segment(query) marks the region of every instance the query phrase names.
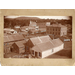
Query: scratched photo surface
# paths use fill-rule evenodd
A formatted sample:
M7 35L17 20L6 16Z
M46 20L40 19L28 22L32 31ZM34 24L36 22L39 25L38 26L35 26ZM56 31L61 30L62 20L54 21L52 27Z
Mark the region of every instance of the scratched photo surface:
M3 57L6 58L29 58L27 59L34 58L39 59L43 58L45 59L50 58L48 59L53 58L70 59L72 58L72 16L4 16L4 44Z

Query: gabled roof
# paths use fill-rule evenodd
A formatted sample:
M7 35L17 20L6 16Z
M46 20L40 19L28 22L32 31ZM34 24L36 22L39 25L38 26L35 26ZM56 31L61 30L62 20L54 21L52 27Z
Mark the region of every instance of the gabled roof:
M23 35L19 34L15 34L17 35L11 35L14 39L15 40L20 40L24 39Z
M14 43L19 47L24 47L26 45L24 45L26 41L22 40L24 41L18 41Z
M59 38L57 39L52 40L52 41L55 46L55 47L59 46L63 44L63 43Z
M34 45L38 43L42 43L41 42L38 38L39 37L33 37L35 38L30 38L30 39Z
M13 37L10 35L6 35L8 36L4 36L4 42L14 41Z
M52 39L47 35L48 36L43 36L31 38L30 39L34 45L39 43L43 43L48 41Z
M24 39L23 35L19 34L14 34L12 35L8 35L4 36L4 42L8 42L12 41L23 40Z
M40 38L42 42L46 42L52 39L47 35L48 36L41 36Z
M21 29L25 29L29 27L30 26L22 26Z
M41 52L54 48L53 44L49 41L50 42L39 43L41 44L37 44L31 49L38 52Z
M44 42L37 44L33 47L32 46L32 50L36 51L37 52L42 52L47 50L52 49L56 47L58 47L64 43L59 39L53 39L55 40L50 40L46 42Z
M10 35L8 35L9 41L14 41L13 37Z
M8 42L9 40L8 36L4 36L4 42Z

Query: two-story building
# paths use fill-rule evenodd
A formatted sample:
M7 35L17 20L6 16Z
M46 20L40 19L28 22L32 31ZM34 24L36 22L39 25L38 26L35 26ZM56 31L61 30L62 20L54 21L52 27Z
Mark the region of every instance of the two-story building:
M67 27L63 25L59 24L58 25L54 24L53 25L47 26L46 27L46 33L48 34L52 34L56 36L62 36L67 35Z

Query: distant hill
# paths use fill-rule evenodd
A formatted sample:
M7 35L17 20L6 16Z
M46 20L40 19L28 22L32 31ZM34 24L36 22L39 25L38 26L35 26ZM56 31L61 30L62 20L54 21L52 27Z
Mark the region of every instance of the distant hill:
M18 25L23 26L29 26L30 20L32 21L36 21L36 23L49 22L51 22L51 24L62 24L63 25L70 24L72 28L72 19L68 20L66 20L60 19L62 20L54 19L43 19L36 17L25 17L23 16L15 18L6 18L6 16L4 16L4 28L11 28L9 27L14 28L14 26Z
M18 20L39 20L41 18L33 17L18 17L14 19Z

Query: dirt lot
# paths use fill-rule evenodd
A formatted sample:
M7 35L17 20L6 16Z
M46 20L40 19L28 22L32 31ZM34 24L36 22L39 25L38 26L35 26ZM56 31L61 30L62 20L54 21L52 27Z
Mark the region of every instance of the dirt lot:
M62 50L58 52L47 57L45 58L72 58L72 50Z
M5 53L4 58L28 58L28 55L24 54L20 54L11 52L11 53L6 54Z
M71 41L69 42L64 42L64 49L58 52L47 57L45 58L72 58L72 42Z

